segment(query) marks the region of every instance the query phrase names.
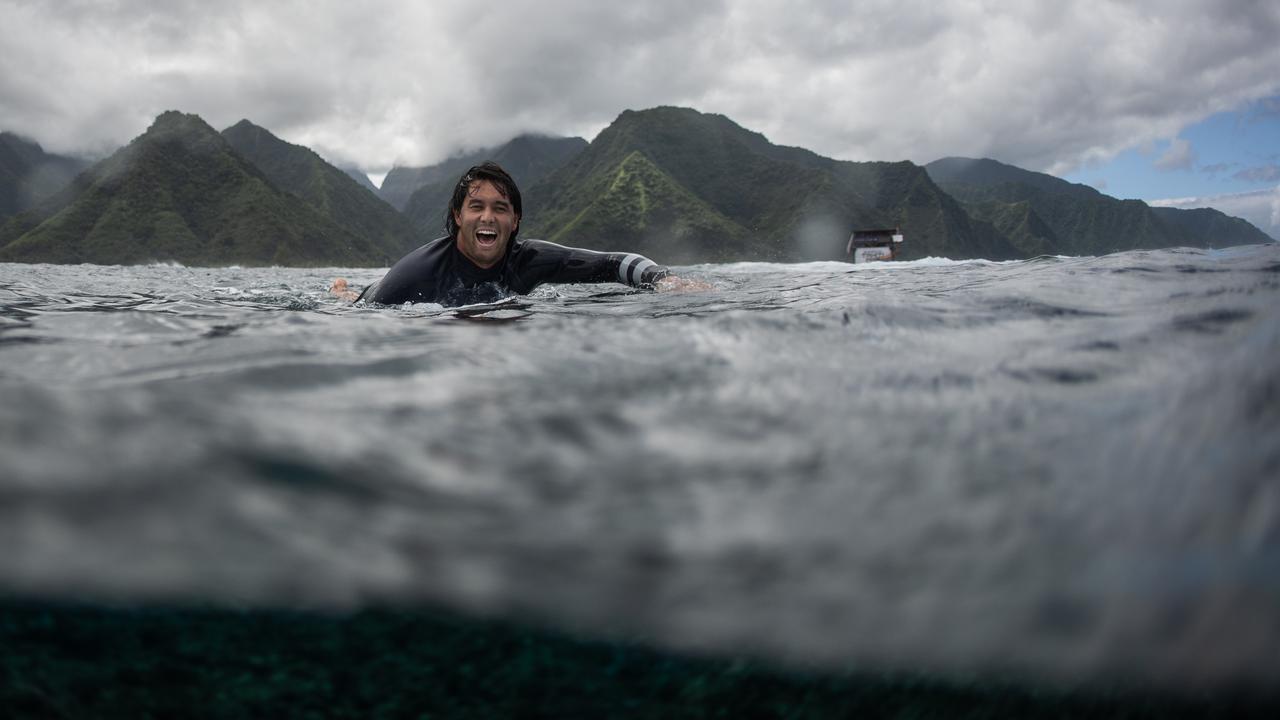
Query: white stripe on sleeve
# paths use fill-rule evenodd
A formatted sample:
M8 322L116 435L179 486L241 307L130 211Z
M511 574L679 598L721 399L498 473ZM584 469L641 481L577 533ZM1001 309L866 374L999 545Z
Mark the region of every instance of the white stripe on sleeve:
M631 286L638 286L642 284L645 271L655 266L655 263L637 254L627 254L620 264L618 272L620 281Z

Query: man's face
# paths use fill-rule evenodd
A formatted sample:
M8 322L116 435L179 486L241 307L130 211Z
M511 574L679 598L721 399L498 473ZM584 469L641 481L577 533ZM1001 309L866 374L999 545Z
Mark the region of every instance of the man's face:
M482 268L493 267L503 256L511 236L518 226L520 219L507 199L494 184L486 180L477 180L472 182L460 210L453 211L454 219L458 226L456 241L458 250L474 264Z

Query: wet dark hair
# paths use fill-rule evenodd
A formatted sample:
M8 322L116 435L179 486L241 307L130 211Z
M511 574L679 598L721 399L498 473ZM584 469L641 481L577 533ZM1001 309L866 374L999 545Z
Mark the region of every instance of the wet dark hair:
M511 176L499 165L491 161L487 161L479 165L472 167L464 173L455 186L453 194L446 212L445 229L450 237L456 237L459 228L454 217L454 213L461 210L473 182L483 180L491 182L510 203L517 218L522 217L522 201L520 192ZM510 240L514 240L518 233L518 224L511 234Z

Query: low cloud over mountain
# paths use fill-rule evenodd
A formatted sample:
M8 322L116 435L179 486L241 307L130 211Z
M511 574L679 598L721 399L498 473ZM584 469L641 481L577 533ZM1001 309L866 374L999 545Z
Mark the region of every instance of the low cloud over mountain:
M783 144L803 146L839 159L928 161L946 155L993 157L1031 169L1063 171L1154 139L1174 139L1180 129L1208 115L1280 93L1280 7L1274 3L1154 2L983 3L876 0L855 4L822 0L689 3L671 0L622 5L574 0L518 1L485 6L398 2L159 3L130 0L108 3L0 2L0 127L31 136L52 152L108 152L124 143L163 108L183 107L222 127L248 116L337 163L358 162L367 170L383 173L395 164L426 165L457 151L496 144L525 131L592 137L624 109L674 104L725 114Z

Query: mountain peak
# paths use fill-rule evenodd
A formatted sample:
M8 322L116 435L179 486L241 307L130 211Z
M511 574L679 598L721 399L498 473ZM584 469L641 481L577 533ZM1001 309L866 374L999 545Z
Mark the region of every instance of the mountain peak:
M143 135L81 175L72 187L4 225L0 231L0 257L17 261L128 263L173 260L187 264L316 264L386 263L418 241L406 221L401 220L402 236L389 238L338 220L361 214L360 197L349 204L344 196L322 208L279 186L198 116L171 111L160 114ZM297 149L302 169L312 164L310 150ZM380 202L366 191L353 187L370 205ZM355 184L334 170L343 182Z
M197 115L170 110L160 114L144 134L133 142L148 144L157 143L179 143L188 149L215 152L226 148L225 142L219 134L201 118Z
M0 145L9 146L15 146L33 150L43 153L43 149L39 143L31 139L9 131L0 131Z
M976 158L957 156L951 156L936 160L924 166L936 183L961 183L987 185L1003 182L1013 182L1026 181L1028 177L1036 174L1018 167L988 158Z
M244 145L252 144L256 145L261 144L273 147L293 146L275 135L265 128L255 124L247 119L243 119L222 131L221 135L234 147L239 151L245 152Z
M369 243L370 251L367 257L372 261L389 263L418 245L424 240L408 221L374 193L367 178L368 187L362 187L348 173L326 161L311 149L290 143L247 120L242 120L221 133L231 149L246 159L265 175L276 187L305 201L329 220Z
M147 133L158 132L189 131L214 131L199 115L183 113L175 110L169 110L161 113L156 118L148 129Z
M703 124L763 138L763 135L742 127L726 116L712 113L704 113L696 109L678 106L658 106L641 110L625 110L618 117L614 124L623 126L634 124L670 124L674 123L687 124Z
M233 125L223 130L221 133L225 138L234 135L242 137L253 136L267 136L276 137L265 128L254 123L247 119L242 119Z

